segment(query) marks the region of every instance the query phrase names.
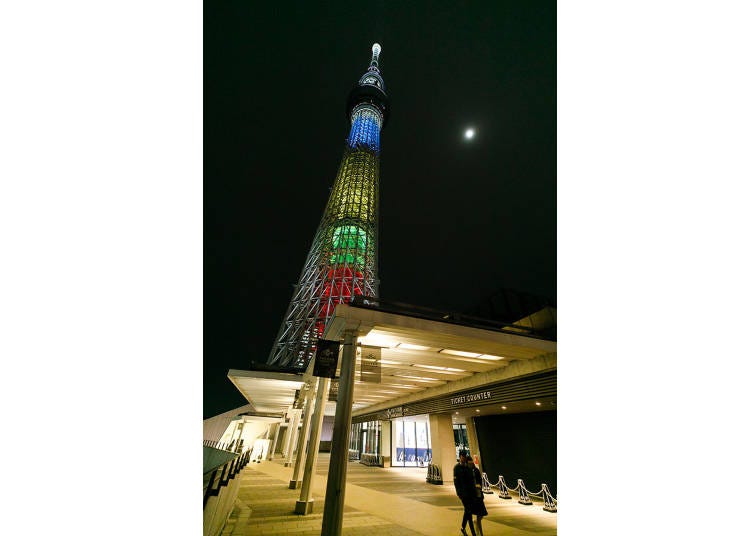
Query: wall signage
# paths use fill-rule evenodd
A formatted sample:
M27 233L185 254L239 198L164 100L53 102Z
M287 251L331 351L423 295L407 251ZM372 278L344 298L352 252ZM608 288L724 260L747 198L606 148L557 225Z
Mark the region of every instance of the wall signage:
M451 394L408 403L353 417L352 423L366 422L372 420L380 420L411 415L438 414L461 408L478 407L484 405L528 400L532 398L547 397L557 397L557 370L550 370L468 389Z
M455 397L451 397L451 406L462 404L475 402L479 401L488 400L492 398L492 392L488 390L476 393L472 393L459 396Z
M389 419L397 417L403 417L404 415L404 410L403 406L397 406L399 407L390 408L386 410L385 415L386 413L386 418Z

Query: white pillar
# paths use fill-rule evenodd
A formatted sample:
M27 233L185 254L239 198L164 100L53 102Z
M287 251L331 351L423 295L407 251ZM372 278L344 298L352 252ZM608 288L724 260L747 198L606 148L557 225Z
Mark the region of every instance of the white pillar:
M298 410L294 410L294 415L290 424L290 429L287 431L290 435L290 439L288 447L288 451L285 456L286 460L284 466L287 467L293 464L292 458L294 457L294 452L296 447L298 436L298 429L301 413L302 412Z
M312 513L314 501L311 497L311 492L312 480L315 475L315 470L319 449L321 430L330 382L330 378L318 378L318 383L316 396L314 413L312 418L309 445L306 456L306 460L304 468L304 474L300 498L296 503L295 513L305 515Z
M304 458L306 452L307 438L312 415L312 405L314 393L314 384L311 380L307 385L307 389L305 395L303 424L299 435L297 451L292 477L289 486L290 490L299 488L302 482L299 478Z
M391 467L391 421L381 421L381 430L380 453L383 457L383 467Z
M433 455L432 464L439 466L444 485L452 484L453 474L453 468L456 463L456 454L451 415L431 414L429 418L431 445Z
M346 486L346 476L348 465L348 448L350 435L356 358L356 347L357 335L356 330L346 330L344 334L344 339L340 378L329 467L321 534L329 536L340 536L342 531L344 501Z
M295 414L291 407L290 407L287 413L288 418L287 429L284 436L282 451L282 457L288 458L289 446L291 442L292 432L291 432Z
M281 428L281 423L275 423L275 429L274 434L269 453L268 458L269 461L272 461L273 459L277 443Z

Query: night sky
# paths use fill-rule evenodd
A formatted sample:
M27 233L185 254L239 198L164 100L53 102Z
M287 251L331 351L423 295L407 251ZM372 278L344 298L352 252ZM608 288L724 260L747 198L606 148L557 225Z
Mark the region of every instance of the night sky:
M312 3L208 2L204 10L204 418L246 403L226 377L227 370L267 359L324 208L342 153L349 126L344 113L347 93L368 68L373 41L382 44L380 66L391 104L391 116L381 135L379 276L381 298L459 312L471 309L503 287L556 300L556 2L514 2L425 2ZM477 130L471 143L462 138L467 126Z

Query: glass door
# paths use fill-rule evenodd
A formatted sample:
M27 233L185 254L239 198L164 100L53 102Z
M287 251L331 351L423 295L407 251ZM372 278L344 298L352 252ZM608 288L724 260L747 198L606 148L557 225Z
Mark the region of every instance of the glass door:
M402 418L391 421L392 453L391 451L392 466L415 467L425 467L431 462L432 456L430 445L430 437L427 416L416 416L412 417Z

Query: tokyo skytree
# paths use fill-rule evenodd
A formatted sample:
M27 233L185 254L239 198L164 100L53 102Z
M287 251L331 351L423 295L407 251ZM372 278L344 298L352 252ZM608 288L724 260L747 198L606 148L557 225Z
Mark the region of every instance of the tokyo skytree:
M388 119L389 103L379 65L381 46L375 43L372 47L371 64L348 95L346 111L350 126L341 161L330 195L297 284L268 360L268 364L304 369L315 352L317 340L322 334L337 304L350 302L355 296L378 297L378 218L380 131Z

